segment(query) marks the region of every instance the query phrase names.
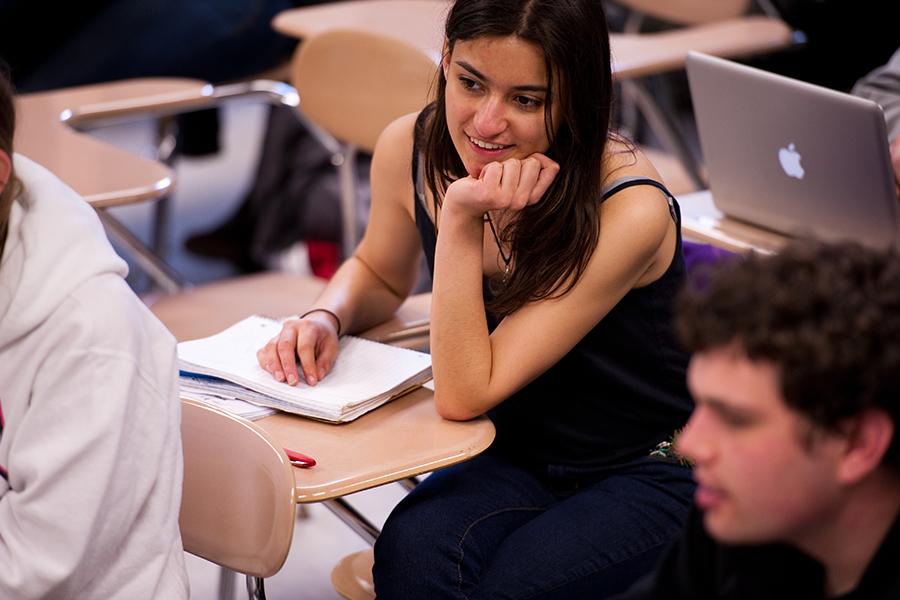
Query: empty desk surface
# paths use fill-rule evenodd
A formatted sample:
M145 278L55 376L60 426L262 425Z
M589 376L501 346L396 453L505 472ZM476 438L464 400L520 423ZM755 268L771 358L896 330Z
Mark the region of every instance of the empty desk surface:
M443 26L450 3L442 0L351 0L286 10L278 14L273 21L273 27L282 34L302 39L330 29L346 28L351 29L360 29L402 40L427 53L435 62L439 62L443 41Z
M631 78L661 73L683 68L688 50L693 49L724 57L744 56L786 46L791 42L791 29L782 21L763 15L691 27L689 32L677 29L651 34L610 34L614 76L618 78ZM345 28L362 29L400 39L428 53L438 63L442 49L444 20L451 4L445 0L351 0L286 10L274 17L273 27L282 34L302 39L329 29Z
M163 106L173 106L199 98L208 93L207 85L199 80L175 78L143 78L19 95L16 99L17 123L14 144L15 150L46 167L97 208L119 205L158 198L166 194L174 184L172 172L164 165L156 161L140 157L72 129L73 124L85 124L95 119L138 113Z
M167 327L179 341L209 336L253 314L277 318L299 314L313 303L326 285L325 280L308 276L273 272L255 274L203 284L174 294L160 296L151 303L151 310ZM397 337L408 343L398 345L414 347L427 346L428 336L427 321L430 310L430 294L420 294L409 297L390 320L363 333L363 337L386 342Z
M284 447L309 455L317 460L316 466L309 469L295 469L295 493L297 501L303 503L327 500L427 472L457 463L477 455L489 446L494 436L493 424L486 417L464 422L447 421L437 415L433 403L433 394L429 389L422 388L378 408L347 424L331 425L282 413L256 421L257 425L268 433Z

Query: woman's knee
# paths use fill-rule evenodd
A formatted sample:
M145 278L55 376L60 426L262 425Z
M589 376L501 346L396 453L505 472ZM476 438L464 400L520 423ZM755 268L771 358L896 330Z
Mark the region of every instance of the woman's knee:
M422 501L411 494L395 508L387 520L375 546L375 561L373 572L376 591L381 599L434 597L439 589L445 595L456 587L454 572L456 544L446 512L435 501Z
M391 513L386 521L376 544L376 557L384 556L397 557L414 557L429 551L435 546L436 538L440 537L441 521L440 516L433 502L408 502L416 499L409 495Z

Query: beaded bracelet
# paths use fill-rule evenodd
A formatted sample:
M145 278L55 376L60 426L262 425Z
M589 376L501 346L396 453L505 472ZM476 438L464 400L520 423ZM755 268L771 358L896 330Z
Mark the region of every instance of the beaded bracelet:
M307 311L298 317L300 319L304 318L309 315L315 312L322 312L326 313L332 317L336 321L337 336L340 337L342 328L341 320L334 312L328 309L322 308L315 308Z

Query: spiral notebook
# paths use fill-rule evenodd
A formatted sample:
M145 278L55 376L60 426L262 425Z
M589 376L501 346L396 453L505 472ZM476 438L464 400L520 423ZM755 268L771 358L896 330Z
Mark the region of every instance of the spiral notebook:
M383 404L420 386L431 379L431 358L429 354L376 342L353 336L343 336L340 341L340 353L330 373L314 387L302 381L294 386L279 382L257 364L256 352L281 331L281 322L259 316L251 316L212 336L178 343L178 355L182 389L188 393L217 395L333 423L348 422Z

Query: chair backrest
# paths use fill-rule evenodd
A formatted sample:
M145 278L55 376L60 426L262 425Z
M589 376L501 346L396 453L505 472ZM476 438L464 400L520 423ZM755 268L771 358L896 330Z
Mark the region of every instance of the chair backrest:
M284 563L291 545L295 515L293 470L283 450L274 444L266 433L252 423L200 402L182 399L182 437L184 457L184 480L180 519L184 550L234 571L259 578L269 577L278 571Z
M402 115L419 110L426 105L437 70L437 63L423 51L397 39L363 30L335 29L312 36L301 43L292 64L292 82L301 96L301 109L311 121L336 138L371 153L382 130L392 121Z
M753 0L615 0L617 4L651 17L677 24L690 25L705 23L736 17L746 14Z

